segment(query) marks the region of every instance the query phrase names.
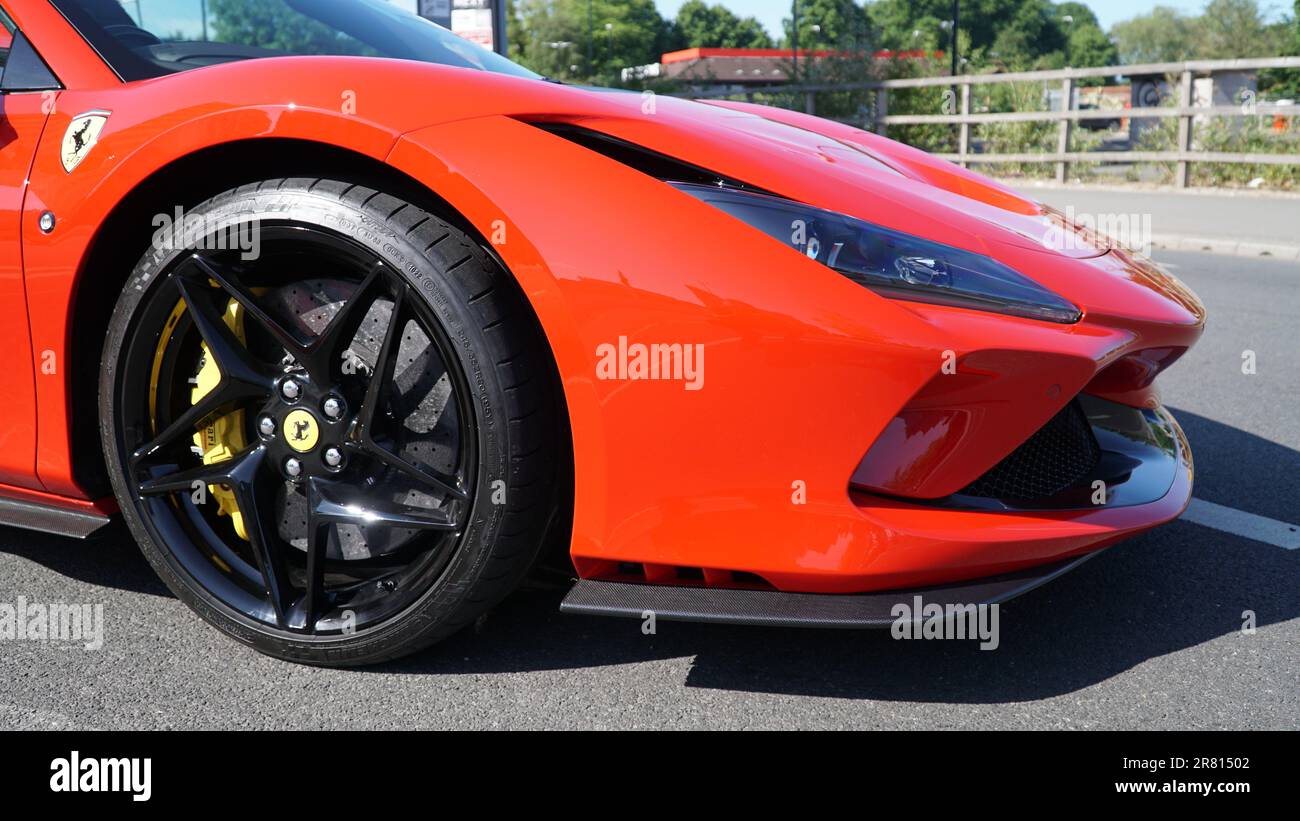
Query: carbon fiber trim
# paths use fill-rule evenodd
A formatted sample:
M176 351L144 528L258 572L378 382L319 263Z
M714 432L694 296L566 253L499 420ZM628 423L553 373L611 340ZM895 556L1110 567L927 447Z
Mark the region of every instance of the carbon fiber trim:
M85 538L111 521L110 517L103 514L71 510L24 500L1 498L0 503L0 525L4 525L77 538Z
M1096 555L1092 553L1080 557L1000 576L935 587L841 595L640 584L580 579L561 602L560 611L569 614L640 618L647 612L654 612L656 619L741 625L853 629L889 627L896 619L891 612L896 603L912 604L917 595L927 604L958 605L1003 603L1067 572Z

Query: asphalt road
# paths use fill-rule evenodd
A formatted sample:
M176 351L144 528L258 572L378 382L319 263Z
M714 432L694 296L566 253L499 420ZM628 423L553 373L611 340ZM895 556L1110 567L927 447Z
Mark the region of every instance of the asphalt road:
M1300 241L1295 228L1300 222L1300 198L1293 193L1212 191L1183 192L1126 188L1100 188L1049 184L1019 184L1014 186L1030 197L1063 210L1073 209L1074 214L1095 219L1106 214L1112 219L1129 214L1134 231L1140 224L1149 229L1152 236L1140 241L1182 238L1206 239L1217 243L1240 242L1295 247ZM1201 250L1197 244L1191 247L1172 245L1190 250ZM1149 224L1140 221L1149 216Z
M0 728L1300 728L1300 553L1180 520L1104 553L1075 572L1001 608L1001 648L987 653L970 641L893 641L887 633L801 631L659 623L657 636L642 636L639 622L563 616L556 612L559 592L523 592L509 599L478 627L410 660L364 671L326 671L277 662L226 640L167 593L127 538L87 544L0 527L0 600L104 603L106 643L96 652L48 642L0 641ZM1197 497L1273 519L1300 523L1300 366L1300 264L1168 252L1161 256L1208 304L1212 319L1203 342L1163 377L1164 393L1191 437L1197 460ZM1240 372L1244 350L1255 351L1257 374ZM1254 635L1241 632L1245 610L1257 614Z

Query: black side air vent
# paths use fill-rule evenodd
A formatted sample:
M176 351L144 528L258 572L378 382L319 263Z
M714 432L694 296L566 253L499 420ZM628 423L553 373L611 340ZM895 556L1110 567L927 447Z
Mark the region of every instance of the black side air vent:
M965 495L1006 500L1033 500L1051 497L1070 487L1089 475L1101 457L1101 450L1087 418L1077 399L1068 404L1023 444L961 492Z
M722 186L759 193L771 194L762 189L617 138L578 126L565 123L533 121L529 124L600 154L633 169L666 182L692 183L701 185Z

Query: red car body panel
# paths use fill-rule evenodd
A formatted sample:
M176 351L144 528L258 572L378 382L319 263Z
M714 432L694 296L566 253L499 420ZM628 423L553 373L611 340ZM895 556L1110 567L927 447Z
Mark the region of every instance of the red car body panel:
M0 304L7 306L0 341L32 367L7 369L0 382L8 397L0 443L0 482L80 506L96 504L75 481L70 396L96 386L72 384L67 366L41 373L42 355L64 364L79 353L73 300L82 279L107 274L85 268L86 255L115 206L170 163L215 145L272 138L321 142L389 164L445 200L486 239L524 289L546 333L565 390L575 462L572 556L583 577L616 577L625 562L641 566L646 581L674 581L680 568L700 569L705 584L732 584L735 572L751 573L779 590L840 593L944 582L1006 571L1089 552L1179 515L1190 496L1190 467L1180 470L1167 495L1145 505L1081 510L996 512L943 509L924 502L955 492L996 464L1083 390L1140 408L1157 406L1151 379L1200 336L1205 314L1194 295L1147 261L1080 234L1078 248L1052 250L1040 238L1061 220L995 182L874 135L799 114L737 104L714 105L591 90L448 67L357 58L291 57L232 63L122 84L45 0L2 0L66 87L55 95L6 95L4 114L18 136L4 146L0 170ZM536 126L542 122L571 122L788 197L995 258L1070 300L1083 311L1081 322L1065 325L883 298L729 216L651 177ZM677 382L597 379L597 349L622 337L636 343L702 344L708 358L700 391ZM61 168L59 143L72 117L95 108L113 112L96 146L71 175ZM849 488L855 469L877 442L885 468L868 465L901 500ZM924 441L908 431L914 418L938 420ZM58 230L44 235L36 222L47 209L58 216ZM940 376L947 358L957 361L957 374ZM53 100L42 138L42 105Z
M0 151L0 302L6 313L0 327L0 346L12 355L12 365L0 370L0 391L6 398L4 418L0 428L0 483L19 486L33 485L33 463L37 437L33 358L27 319L27 298L23 276L23 252L20 235L24 198L31 161L45 124L46 116L40 96L11 95L0 98L0 114L4 119L3 147Z

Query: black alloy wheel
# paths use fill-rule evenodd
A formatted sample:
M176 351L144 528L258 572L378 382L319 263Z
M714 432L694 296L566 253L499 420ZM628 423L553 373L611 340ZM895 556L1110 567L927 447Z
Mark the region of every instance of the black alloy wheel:
M101 392L101 421L110 469L121 507L150 560L174 592L226 633L273 655L324 664L358 664L390 658L424 647L471 621L510 590L533 561L554 507L555 401L535 322L515 283L466 235L425 211L374 191L331 181L287 180L229 191L194 210L210 226L244 225L257 233L256 254L211 234L180 249L154 248L137 266L109 330Z

